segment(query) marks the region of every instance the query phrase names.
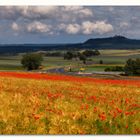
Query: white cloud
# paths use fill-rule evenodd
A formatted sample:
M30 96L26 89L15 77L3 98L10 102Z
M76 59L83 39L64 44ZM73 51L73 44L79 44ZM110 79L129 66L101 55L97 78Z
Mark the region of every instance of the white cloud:
M79 33L80 29L80 25L76 24L72 24L64 25L66 24L61 24L59 28L61 31L61 29L65 31L67 32L65 33L71 34L75 34Z
M121 28L125 28L129 27L129 23L127 22L121 22L120 25Z
M91 34L95 32L95 33L102 34L113 31L113 26L111 24L107 23L104 21L98 21L94 22L86 21L82 23L82 27L84 35L85 34Z
M93 11L91 9L81 6L64 6L66 7L62 7L58 10L60 11L57 11L57 17L59 17L59 19L62 23L63 20L63 22L68 21L75 22L81 19L86 19L90 17L90 18L93 17Z
M107 33L113 31L113 26L111 24L107 23L104 21L90 22L92 21L86 21L82 22L82 24L76 24L78 23L72 24L66 24L68 25L64 24L61 24L59 27L59 29L64 31L69 34L75 34L79 33L84 34L94 34L92 33L102 34Z
M72 13L79 14L79 16L93 16L93 12L89 9L85 7L81 6L65 6L63 9L63 11Z
M12 30L17 32L18 31L24 32L37 33L58 34L62 32L68 34L87 34L85 35L92 34L104 34L110 32L114 30L113 26L109 23L107 23L108 19L105 20L104 18L99 19L95 16L96 12L95 10L93 14L93 8L89 7L79 6L3 6L5 7L0 7L0 19L9 20L13 20L11 27ZM120 23L120 26L127 26L126 23ZM114 10L114 8L110 6L109 10Z
M38 19L43 19L43 20L47 19L51 19L51 20L55 19L63 21L69 20L74 21L77 19L79 19L93 16L92 10L91 10L88 8L81 6L3 6L5 7L0 7L0 18L3 19L17 19L21 18L25 19L29 19L29 20L33 19L37 20Z
M36 33L48 33L46 32L50 33L51 31L51 25L49 25L36 21L33 22L27 25L27 31L33 33L31 32Z
M21 30L20 29L19 25L17 23L13 22L11 26L12 30L17 31Z
M0 7L0 18L3 19L14 19L23 18L28 19L43 18L47 18L47 17L55 15L54 13L55 13L57 9L58 11L58 7L54 6L3 6L5 7Z
M69 24L66 29L66 32L70 34L77 34L80 30L80 26L77 24Z
M92 33L94 30L94 23L89 21L86 21L82 23L82 32L85 34L92 34Z
M13 19L17 18L18 14L17 16L16 11L13 7L9 6L3 6L5 7L0 7L0 18L3 19Z
M24 18L31 19L43 19L44 18L45 19L50 18L55 16L55 13L58 9L58 7L50 6L34 6L36 7L32 6L27 6L29 7L25 7L23 8L22 6L20 11L19 11L22 15Z

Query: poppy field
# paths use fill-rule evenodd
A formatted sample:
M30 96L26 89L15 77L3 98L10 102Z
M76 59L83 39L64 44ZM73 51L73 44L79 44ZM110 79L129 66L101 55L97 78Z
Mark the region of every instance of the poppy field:
M140 80L111 80L82 77L70 76L51 74L46 74L18 72L0 72L0 134L78 134L82 135L87 134L140 134Z

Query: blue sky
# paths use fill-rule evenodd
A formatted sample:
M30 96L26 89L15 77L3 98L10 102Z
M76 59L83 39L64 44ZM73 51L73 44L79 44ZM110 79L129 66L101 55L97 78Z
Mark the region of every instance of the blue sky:
M82 6L19 6L15 7L11 6L0 6L0 43L41 43L74 43L83 42L89 38L106 37L117 35L123 35L127 37L132 38L140 39L140 7L132 6L122 6L118 7L108 6L88 6L90 7Z

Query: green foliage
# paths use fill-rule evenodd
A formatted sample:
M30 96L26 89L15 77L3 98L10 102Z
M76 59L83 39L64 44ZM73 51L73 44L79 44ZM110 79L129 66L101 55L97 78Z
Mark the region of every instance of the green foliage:
M41 54L29 53L28 53L24 55L23 56L21 60L21 64L24 65L22 66L28 70L35 70L39 68L40 65L41 67L41 63L43 60L43 58Z
M69 51L65 54L64 55L64 59L69 60L71 60L73 57L73 53Z
M93 54L96 55L100 55L100 52L97 50L95 50Z
M74 58L79 58L79 60L81 60L85 63L86 58L88 57L97 56L95 55L100 55L100 52L97 50L92 51L94 50L86 50L82 52L78 51L69 51L64 54L64 59L68 60L72 60Z
M83 61L83 64L86 64L86 61L88 61L88 59L86 58L98 55L100 55L100 52L97 50L91 50L87 49L87 50L82 51L84 52L76 51L67 51L64 55L64 59L67 60L72 60L74 57L76 61L77 60ZM93 60L91 59L89 60L91 61Z
M104 72L105 70L106 72L109 71L107 72L112 71L119 71L117 72L121 71L119 72L124 71L124 67L120 66L116 66L112 67L109 67L105 68Z
M103 60L101 60L100 59L99 64L103 64Z
M94 50L85 50L82 54L86 56L87 57L95 56L96 55L100 55L100 52L98 50L92 51Z
M136 59L128 59L125 66L124 71L125 69L125 74L128 75L140 75L140 59L138 58Z
M60 51L61 52L47 52L46 51L45 56L50 57L63 57L64 54Z
M79 58L82 62L83 61L84 64L86 64L86 60L87 60L86 56L83 54L79 54Z

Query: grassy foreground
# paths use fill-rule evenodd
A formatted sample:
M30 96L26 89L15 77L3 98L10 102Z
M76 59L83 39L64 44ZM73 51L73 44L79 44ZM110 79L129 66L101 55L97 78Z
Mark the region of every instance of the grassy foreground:
M0 73L0 134L140 134L140 90L140 81L133 81L109 80L105 80L82 78L78 78L70 76L49 75L29 74L24 73L19 74L17 73L9 75L4 74Z

